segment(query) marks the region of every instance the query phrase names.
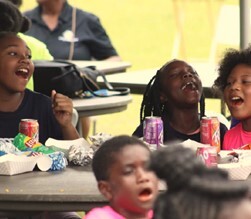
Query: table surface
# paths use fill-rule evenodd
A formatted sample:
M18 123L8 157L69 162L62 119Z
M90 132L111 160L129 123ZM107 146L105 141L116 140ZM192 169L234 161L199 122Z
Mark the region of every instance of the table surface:
M77 129L80 135L82 135L82 125L79 121L82 117L94 116L108 114L114 113L121 112L126 110L128 105L132 100L132 96L130 95L125 95L123 96L100 97L95 97L88 99L73 99L73 105L76 110L77 110L79 119L77 125Z
M0 191L0 211L77 211L81 211L88 210L96 206L101 206L107 203L107 202L98 191L95 177L89 168L78 166L68 166L65 170L59 171L41 172L43 171L34 171L12 176L1 176Z
M132 93L136 93L143 94L146 86L150 80L156 73L157 69L146 69L144 70L134 71L109 75L107 76L107 80L112 84L115 86L126 86L132 89L131 91ZM203 88L210 89L211 89L215 79L217 78L217 72L216 70L217 66L207 63L190 63L195 69L198 73L202 82ZM102 84L102 79L98 77L98 82Z
M44 172L40 171L34 171L11 176L1 176L0 191L0 217L2 212L25 212L54 211L88 211L94 207L103 206L108 204L107 200L101 195L98 189L96 180L90 166L86 167L76 166L67 166L65 170ZM159 190L165 190L165 183L161 181L159 183Z
M73 60L69 62L71 62L80 67L95 66L96 66L97 70L99 70L106 74L111 74L121 72L125 72L127 68L131 67L131 63L126 61L85 61Z
M118 112L122 111L126 109L128 104L132 101L132 96L130 95L125 95L121 96L101 97L97 97L82 99L73 99L73 104L74 108L78 111L80 117L85 116L89 116L100 115L109 113Z
M92 172L83 167L67 167L64 171L48 172L35 171L13 176L0 176L0 211L13 211L17 212L22 211L86 211L94 207L107 204L107 201L102 197L97 189L96 182ZM78 111L80 116L87 116L118 112L126 109L128 104L132 101L132 97L129 94L124 96L116 96L103 98L99 97L96 97L88 99L74 99L73 102L74 108Z
M68 166L65 170L59 171L48 171L50 172L34 171L12 176L1 176L0 191L0 212L20 212L57 211L87 211L94 207L106 205L107 203L106 199L101 195L97 187L96 181L90 167L72 166ZM165 185L161 180L159 186L159 190L165 190ZM246 181L250 186L251 177L250 175Z
M73 99L73 107L78 111L79 118L93 116L108 114L123 111L127 109L127 105L132 101L132 98L129 94L124 96L120 96L104 97L102 98L96 97L88 99ZM125 72L127 68L131 66L131 63L123 61L74 61L70 61L80 67L92 66L96 66L96 68L106 74L112 74L120 72ZM77 127L79 133L82 133L82 127L80 122L78 122Z

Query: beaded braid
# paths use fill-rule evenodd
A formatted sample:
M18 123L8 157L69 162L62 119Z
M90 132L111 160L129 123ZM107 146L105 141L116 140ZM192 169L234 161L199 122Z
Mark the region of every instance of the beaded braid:
M168 110L165 104L161 103L160 98L160 85L159 76L160 72L163 67L161 69L157 71L156 75L152 77L152 78L147 85L146 88L141 105L140 112L140 123L142 123L147 116L152 116L150 115L162 117L168 112ZM202 94L200 101L200 118L201 118L206 115L205 114L205 97L203 93Z
M143 100L141 104L140 115L140 122L144 122L142 121L146 118L145 117L153 115L156 116L162 116L163 111L165 106L160 102L160 92L159 73L159 69L156 74L149 82L146 88L146 90L143 97Z
M248 192L248 188L247 184L229 180L227 172L217 168L208 168L198 159L193 151L179 144L167 147L154 152L151 156L151 160L149 168L154 171L158 177L165 180L168 188L166 191L159 196L155 204L154 213L154 219L205 219L218 219L220 214L227 203L230 204L240 201L247 197Z
M200 119L203 119L201 118L205 116L205 97L203 91L202 94L200 101Z

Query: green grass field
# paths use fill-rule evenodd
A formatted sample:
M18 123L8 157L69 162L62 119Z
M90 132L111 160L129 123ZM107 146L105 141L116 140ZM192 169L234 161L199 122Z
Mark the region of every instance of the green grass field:
M69 3L83 9L94 13L99 16L113 43L123 60L130 61L132 65L128 72L135 70L154 68L159 68L167 61L172 58L177 58L184 59L188 61L207 61L209 57L211 42L216 22L220 7L224 4L239 4L239 0L159 0L155 1L151 0L94 0L90 1L78 0L69 0ZM139 114L140 104L142 99L142 95L133 95L133 102L129 105L127 110L123 112L107 115L94 117L97 122L96 132L102 132L109 133L113 135L122 134L131 134L139 122ZM207 110L216 111L220 112L220 104L219 100L206 100L206 106ZM23 0L24 3L21 9L23 11L33 8L36 4L36 0ZM217 51L217 57L221 55L224 50L228 45L220 45ZM183 33L177 48L177 32Z

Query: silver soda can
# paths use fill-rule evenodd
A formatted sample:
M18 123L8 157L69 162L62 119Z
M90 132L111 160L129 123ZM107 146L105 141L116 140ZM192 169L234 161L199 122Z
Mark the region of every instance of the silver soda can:
M146 117L144 121L143 128L143 140L149 144L151 148L156 149L158 149L163 143L163 128L164 130L163 123L161 117L156 117L152 116L150 117Z

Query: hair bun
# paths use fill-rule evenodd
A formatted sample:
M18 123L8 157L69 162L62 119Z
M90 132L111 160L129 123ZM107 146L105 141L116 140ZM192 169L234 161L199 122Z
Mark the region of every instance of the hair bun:
M7 13L9 12L2 12L1 7L1 3L0 5L0 31L10 31L17 32L18 29L14 27L16 27L15 20L13 20L13 18Z
M24 32L28 30L30 26L30 22L29 22L28 18L24 17L16 6L12 3L8 1L0 0L0 31L7 31L16 33L20 32Z
M20 32L24 33L24 32L28 31L31 25L31 23L30 19L25 16L23 16L23 20L22 25L19 31Z
M18 7L20 7L22 4L23 3L22 0L8 0Z

